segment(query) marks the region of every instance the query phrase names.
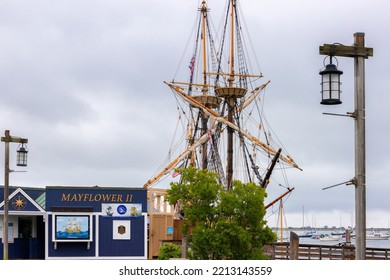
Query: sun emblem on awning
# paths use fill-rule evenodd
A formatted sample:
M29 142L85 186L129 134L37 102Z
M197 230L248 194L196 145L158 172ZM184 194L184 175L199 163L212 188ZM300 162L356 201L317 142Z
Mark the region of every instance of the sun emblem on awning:
M12 204L15 210L21 210L25 208L27 204L27 202L25 198L19 195L17 196L15 196L12 200Z

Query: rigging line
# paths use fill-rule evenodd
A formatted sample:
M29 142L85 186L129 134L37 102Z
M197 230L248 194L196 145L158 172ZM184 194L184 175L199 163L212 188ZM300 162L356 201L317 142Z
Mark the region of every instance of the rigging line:
M180 118L181 122L183 131L184 129L185 131L186 123L187 125L190 121L190 119L189 119L187 114L186 113L181 106L180 106L181 108L180 107L179 111L179 115L183 117ZM179 106L180 104L181 103L177 103ZM181 109L181 111L180 113L180 109Z
M175 130L172 138L170 147L169 152L170 155L171 153L172 147L174 143L173 143L175 138L176 138L177 131L180 123L181 115L179 114Z
M246 152L248 153L250 161L251 161L251 166L256 175L256 176L259 181L261 185L262 181L262 180L258 172L258 168L253 161L252 157L249 152L245 142L241 130L241 125L240 116L241 114L237 111L239 110L235 110L234 117L236 120L237 125L239 129L238 133L240 142L243 148L243 154L245 166L247 171L247 175L249 179L250 182L252 182L250 169L249 167L248 160ZM237 107L237 101L235 101L235 107Z
M256 177L259 181L260 185L263 184L263 180L259 172L259 168L255 163L245 143L244 143L246 151L247 152L252 165L251 167L256 176ZM249 175L249 172L248 173Z
M290 199L292 192L290 192L290 193L286 195L283 199L285 199L285 203L286 202Z
M224 5L223 9L221 9L222 12L220 17L218 21L218 25L216 30L215 28L215 34L225 34L222 31L226 21L224 15L226 15L228 14L228 10L230 6L230 1L225 1L225 5Z
M249 177L249 182L253 182L252 181L250 174L251 173L250 171L248 162L247 157L245 150L246 149L247 151L247 148L244 140L243 137L240 137L243 149L243 154L246 170L247 168L248 179ZM252 163L252 169L253 167L253 163L251 159L251 157L249 154L250 159Z
M216 44L214 39L212 35L213 34L211 31L209 20L209 17L206 18L207 25L207 29L209 38L210 46L210 52L212 68L211 68L213 71L218 73L218 66L220 63L218 55L218 52L216 48ZM209 83L211 84L211 80Z
M290 154L275 133L268 121L264 113L265 95L266 97L266 87L264 90L262 106L262 108L261 112L263 112L261 115L260 113L260 109L258 110L260 119L263 126L265 129L264 123L266 123L269 131L273 133L271 134L274 135L277 141L277 142L271 139L274 143L281 147L286 155L290 155ZM267 145L270 145L270 140L264 129L264 135L267 142ZM258 106L258 104L259 103L255 102L256 106Z
M286 219L285 211L283 211L283 214L285 226L286 229L288 227L287 222L287 217ZM284 206L283 205L283 207L284 207ZM282 239L282 241L283 241L283 240Z
M175 78L180 70L180 68L183 63L184 58L186 54L186 50L187 50L189 45L192 40L193 36L192 35L194 32L196 26L197 20L197 18L196 18L192 28L192 31L188 34L190 34L188 39L187 40L184 50L178 64L178 66L173 77Z
M182 135L181 139L179 139L177 145L172 147L172 145L168 152L168 154L164 160L160 163L160 166L158 166L153 175L154 178L156 174L157 174L170 162L171 154L175 152L178 148L181 142L182 144L183 140L184 137ZM177 108L179 112L179 117L177 126L180 122L181 117L179 108ZM172 143L174 139L173 137L172 141Z
M182 104L179 99L178 99L176 94L174 94L177 104L178 107L177 108L178 111L180 116L184 116L184 119L183 117L179 118L183 121L181 122L183 131L186 131L186 126L190 123L190 119L189 120L188 115L183 108ZM186 134L183 134L179 140L174 148L174 151L176 151L180 145L185 139L186 138ZM192 109L190 112L189 112L192 117ZM190 118L192 119L193 119L193 117ZM185 121L186 119L186 123Z
M154 175L160 172L167 164L171 162L171 155L178 150L178 149L181 145L185 139L184 140L185 136L184 134L179 140L177 144L171 149L170 150L167 156L163 162L162 163L157 170Z
M239 73L243 74L247 74L248 72L248 68L246 64L245 54L243 46L242 31L241 25L240 24L239 17L237 9L237 5L234 5L235 14L234 12L235 17L236 35L236 43L237 51L238 63ZM244 76L240 76L239 81L240 87L244 87L247 88L247 78Z
M248 39L251 50L252 50L251 53L254 57L254 61L255 61L257 65L257 69L259 69L261 74L261 69L258 58L257 57L253 43L251 39L250 33L245 18L247 17L243 16L241 16L244 27L244 30L247 30L244 35L246 35L247 40ZM241 5L240 1L238 4L238 6L239 10L242 15L244 14ZM249 69L253 69L253 67L251 65L251 63L252 59L248 60L248 61L250 65ZM246 41L244 39L244 45ZM249 53L248 50L247 53Z
M182 100L185 105L185 99L184 101L182 97L177 95L173 89L171 89L177 104L177 106L179 106L182 111L183 114L187 120L188 123L190 120L186 112L183 108L185 108L180 104L183 104L179 101ZM189 112L192 118L192 110L189 111L191 112Z
M222 129L223 131L222 127L222 123L220 122L218 122L216 126L214 134L217 139L220 139L220 136ZM218 111L219 115L223 116L225 114L223 114L226 109L227 104L226 101L224 101L222 106L220 106L220 110L219 113Z
M196 135L199 129L199 123L201 119L201 114L202 114L199 110L197 116L196 121L194 127L194 131L192 136L192 140L195 140ZM193 144L192 142L191 145Z
M286 148L285 147L277 136L267 120L267 119L264 114L263 117L263 119L267 125L269 131L272 132L272 137L276 138L277 142L272 139L273 140L275 144L279 145L284 151L284 152L286 155L290 155Z
M171 90L171 94L172 93L176 101L177 106L177 110L181 109L182 113L188 121L188 118L184 109L183 110L183 106L181 104L180 100L182 100L182 98L179 99L179 97L172 88Z
M256 99L255 101L255 105L257 109L259 115L260 123L263 129L261 130L264 132L264 136L267 144L269 147L270 143L267 133L266 134L263 118L264 117L263 114L260 112L262 112Z
M193 131L191 136L188 140L189 146L192 146L196 140L196 136L199 130L199 122L201 119L201 113L202 112L198 111L197 116L194 123ZM197 149L194 149L194 151L190 153L187 157L187 161L190 161L190 164L192 164L192 160L190 157L194 158L193 164L194 162L195 166L200 166L199 163L199 161L197 155ZM194 115L193 117L194 112L195 111L191 110L192 119L194 120ZM187 163L188 165L188 162Z
M249 109L247 113L248 117L251 116L252 116L252 114L255 108L256 107L252 105L250 109L250 111ZM249 106L250 105L246 106L249 107Z
M264 217L266 218L264 219L269 220L270 217L274 215L278 212L279 214L279 207L275 208L277 207L273 207L275 206L273 205L270 210L267 211L268 213L268 211L271 213L268 215ZM291 191L290 193L286 195L283 199L284 199L284 202L285 204L290 197L291 195Z
M253 107L249 113L243 110L242 112L241 110L241 118L243 121L243 123L245 126L246 127L252 126L253 128L254 129L261 130L260 125L258 120L254 118L252 113L253 109Z
M224 55L224 50L225 40L226 36L225 36L228 23L229 15L229 14L230 13L226 12L225 23L223 28L221 45L220 46L220 51L219 56L220 54L219 61L218 69L217 73L221 72L222 66L221 68L222 58L223 53ZM215 81L215 85L219 85L218 84L220 76L221 75L217 75ZM226 11L229 11L230 3L230 1L227 1L227 9ZM222 77L225 81L225 85L226 83L226 77L222 76Z
M218 56L218 51L216 47L217 45L218 44L214 43L219 41L218 34L217 30L220 30L220 28L216 29L213 22L212 18L208 17L206 18L207 24L208 32L210 39L210 45L212 46L213 52L212 50L213 58L213 67L212 69L217 73L219 72L218 69L217 65L220 63ZM217 38L216 39L216 41L212 38L212 34ZM213 34L217 34L218 35L215 35ZM213 30L213 32L210 31Z
M287 175L285 169L280 162L281 161L278 161L278 165L279 167L274 169L276 169L279 170L281 175L282 175L282 179L283 183L289 186ZM272 177L272 181L282 188L289 189L289 187L287 187L281 184L279 179Z
M285 182L287 186L290 186L288 178L286 171L286 170L285 166L281 163L279 162L281 172L284 179L284 183Z
M195 62L197 61L196 56L197 58L197 54L199 43L199 39L201 31L201 27L202 17L200 14L198 21L198 27L197 32L194 49L193 55L192 55L190 63L190 84L188 90L188 95L191 95L192 91L192 84L194 76L195 70L194 72L195 66Z

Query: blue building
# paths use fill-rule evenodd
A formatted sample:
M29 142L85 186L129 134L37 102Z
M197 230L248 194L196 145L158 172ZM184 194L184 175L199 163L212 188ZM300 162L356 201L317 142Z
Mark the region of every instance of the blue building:
M142 188L77 187L52 186L44 188L24 188L9 187L9 208L8 229L9 259L147 259L147 190ZM3 188L0 186L0 237L2 242L3 232L4 202ZM0 245L0 257L3 258L3 241Z

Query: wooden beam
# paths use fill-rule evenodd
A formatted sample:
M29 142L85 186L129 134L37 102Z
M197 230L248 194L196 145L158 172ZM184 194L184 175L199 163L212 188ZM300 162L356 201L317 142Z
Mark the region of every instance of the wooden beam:
M20 143L24 144L28 143L28 139L24 138L16 137L11 136L9 130L6 130L5 132L5 136L3 137L1 137L1 142L16 143Z
M361 57L368 58L369 56L373 56L373 48L360 47L356 46L348 46L333 44L323 44L325 45L319 47L319 53L322 55L336 56L347 57Z

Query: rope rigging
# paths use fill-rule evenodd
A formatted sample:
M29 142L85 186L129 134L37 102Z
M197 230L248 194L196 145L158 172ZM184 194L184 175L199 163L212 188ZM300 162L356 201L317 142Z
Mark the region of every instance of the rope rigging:
M267 133L269 125L262 113L264 99L259 96L262 90L269 82L257 87L254 83L261 76L248 74L248 63L246 55L245 35L242 29L238 11L239 7L235 1L227 1L227 7L222 28L221 44L217 47L213 39L211 29L211 20L204 2L193 28L195 43L194 47L186 55L191 57L190 64L185 64L187 72L183 72L188 82L183 81L166 83L170 86L175 97L179 114L178 124L187 122L183 127L184 135L176 147L172 141L169 153L169 159L181 144L181 151L156 177L149 181L147 186L157 181L160 176L166 175L179 166L184 168L191 165L216 171L220 176L220 180L226 187L226 177L231 186L232 179L241 180L243 176L245 181L257 181L262 185L266 184L263 172L267 169L280 144L274 141L270 132ZM281 156L280 161L287 165L294 165L294 161ZM267 156L265 162L256 156L258 151ZM245 96L247 91L235 91L248 88L253 87L250 95ZM214 91L215 87L226 87L227 91ZM231 65L230 71L223 71L226 63ZM178 125L174 133L174 140L178 135ZM229 49L231 45L231 55L225 54ZM229 32L234 38L229 42ZM251 132L257 131L257 138ZM258 117L253 111L258 110ZM206 96L199 96L199 92ZM275 159L273 168L277 162Z

